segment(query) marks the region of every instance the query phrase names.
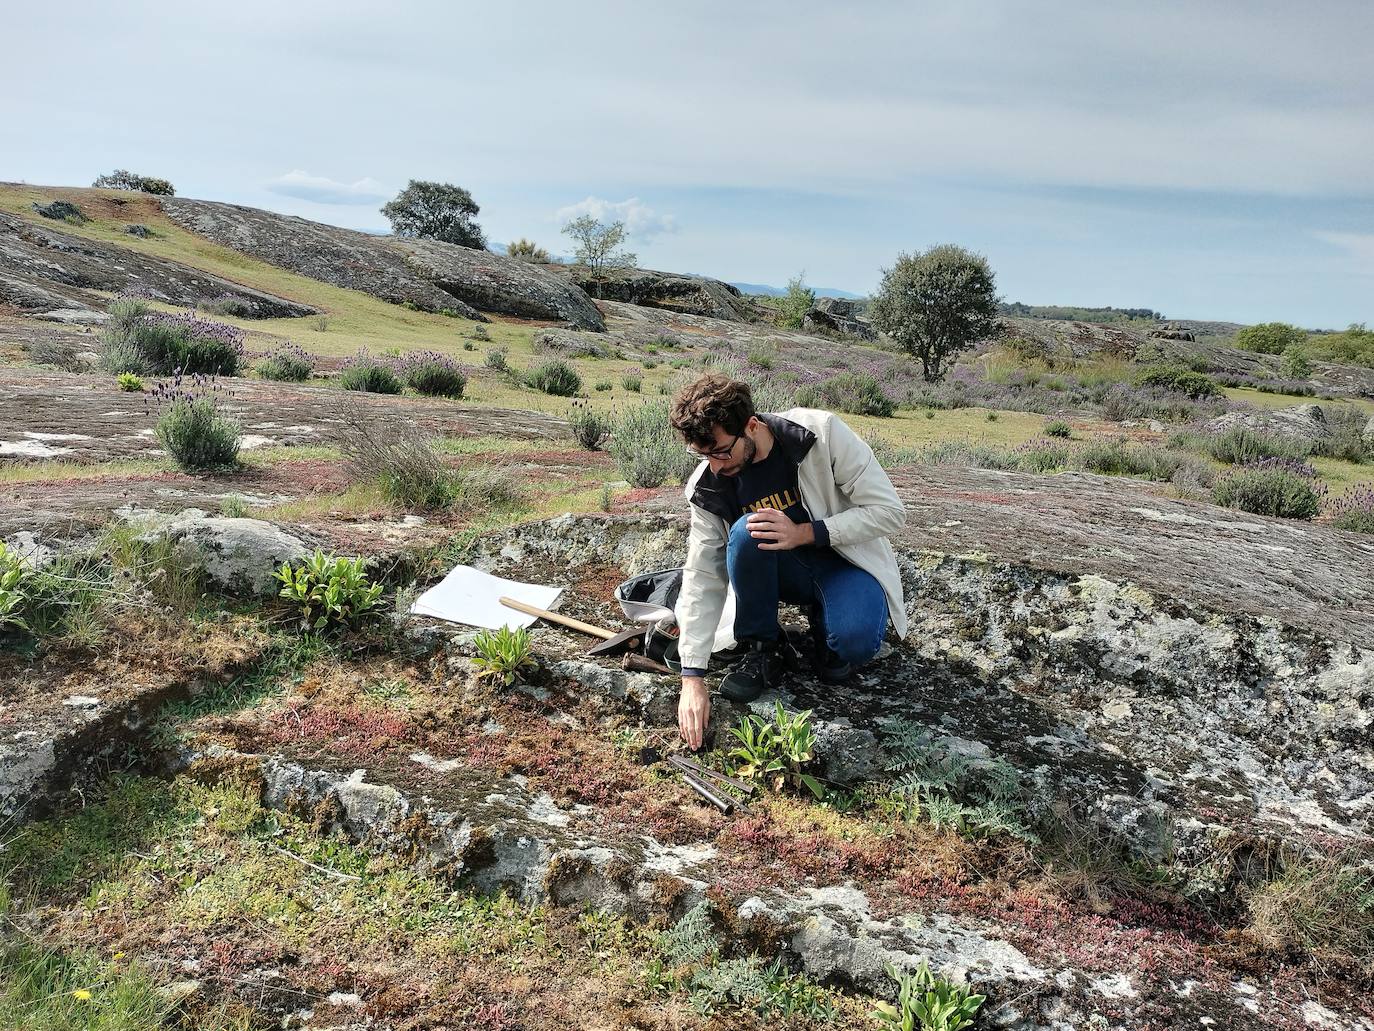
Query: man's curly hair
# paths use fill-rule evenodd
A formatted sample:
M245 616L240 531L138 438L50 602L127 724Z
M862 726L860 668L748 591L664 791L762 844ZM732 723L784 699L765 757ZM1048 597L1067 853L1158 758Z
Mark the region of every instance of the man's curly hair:
M718 374L707 374L680 391L673 401L669 421L690 445L705 449L716 445L712 426L719 424L729 435L741 434L750 418L756 414L749 384Z

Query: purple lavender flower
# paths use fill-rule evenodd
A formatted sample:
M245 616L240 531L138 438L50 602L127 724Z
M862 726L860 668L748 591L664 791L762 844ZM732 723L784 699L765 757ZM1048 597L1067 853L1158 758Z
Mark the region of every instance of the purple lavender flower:
M1374 488L1366 484L1349 488L1340 495L1329 499L1325 507L1325 514L1333 525L1341 529L1374 534Z
M194 337L209 341L221 343L234 349L240 359L244 356L244 333L238 327L204 318L191 313L171 313L153 312L143 318L148 324L165 326L181 330Z
M1244 463L1240 468L1252 470L1283 470L1308 479L1316 479L1319 474L1317 470L1309 463L1301 459L1286 457L1270 457Z

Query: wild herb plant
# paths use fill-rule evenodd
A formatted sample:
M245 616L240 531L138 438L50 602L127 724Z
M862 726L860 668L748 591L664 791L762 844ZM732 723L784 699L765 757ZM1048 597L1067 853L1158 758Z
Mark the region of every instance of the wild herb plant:
M309 353L295 344L286 343L281 345L258 362L255 367L256 373L264 379L287 382L301 382L309 379L314 370L314 359Z
M448 511L453 513L512 511L522 506L526 495L513 475L502 466L486 462L461 469L451 468L436 451L430 439L417 429L403 422L379 419L363 407L347 401L340 407L338 446L348 461L349 471L357 481L375 483L387 500L410 509Z
M622 388L629 392L638 393L642 391L643 377L641 373L636 370L628 372L622 375L621 380Z
M407 354L400 363L400 371L408 386L425 396L435 396L461 399L467 383L467 375L462 366L451 358L438 352L428 350Z
M312 632L343 628L355 625L367 612L375 607L382 593L382 586L371 582L367 573L365 559L327 556L317 549L297 565L285 561L273 576L284 585L278 594L300 607L303 628Z
M243 332L236 327L187 313L165 313L152 311L144 301L134 298L121 298L110 305L110 317L101 336L102 365L110 372L172 374L237 375L244 358Z
M118 953L112 958L94 951L48 948L32 940L23 940L0 949L0 1027L44 1031L154 1031L187 1026L190 1019L200 1031L242 1031L243 1023L218 1007L188 1016L183 1003L170 996L142 966Z
M1331 525L1344 530L1374 534L1374 488L1367 486L1354 486L1337 496L1328 503L1326 513L1331 518Z
M16 552L0 539L0 633L10 627L28 629L24 613L29 599L25 584L28 569Z
M46 204L33 203L33 209L43 217L55 220L79 224L90 221L78 206L70 202L62 200L54 200Z
M1369 419L1364 410L1351 407L1343 409L1327 408L1326 424L1327 433L1313 444L1312 453L1358 464L1374 461L1374 436L1367 435L1365 429Z
M495 348L487 351L485 355L485 364L487 368L500 373L507 373L511 370L507 360L507 348Z
M1068 439L1071 435L1071 429L1068 423L1061 420L1055 420L1046 424L1043 431L1045 436L1055 438Z
M138 375L128 372L123 372L118 375L117 380L117 384L120 390L124 392L142 392L144 388L143 380Z
M927 960L923 959L913 972L899 971L889 963L884 969L898 984L897 1004L879 1002L871 1015L883 1026L898 1031L959 1031L972 1025L974 1017L984 1001L985 996L974 994L968 986L954 984L932 973Z
M110 576L117 582L126 585L134 592L139 602L177 619L188 619L205 594L205 573L202 556L194 549L184 548L167 535L144 536L135 523L108 523L99 536L99 547L108 560Z
M242 426L235 420L220 414L218 402L232 395L212 379L196 374L186 377L179 374L169 382L157 384L144 404L162 411L155 425L157 439L179 467L186 471L201 472L232 469L237 465Z
M867 372L843 372L811 386L814 396L798 397L798 403L805 407L823 407L851 414L891 417L897 408L895 402L885 394L876 378Z
M86 554L62 554L38 567L29 565L12 549L0 542L0 636L15 637L21 646L42 648L55 641L78 646L93 646L103 635L114 606L128 599L126 586L112 580L110 567L97 556Z
M736 958L724 958L709 916L709 903L698 903L671 927L657 934L652 943L653 954L644 973L650 990L687 993L693 1008L704 1017L722 1010L751 1011L761 1017L805 1016L815 1020L831 1020L835 1009L828 992L802 975L792 975L780 959L766 965L757 954Z
M1374 982L1374 870L1368 850L1355 846L1343 846L1331 851L1318 851L1308 843L1289 843L1270 859L1271 871L1257 883L1240 889L1245 921L1239 936L1248 944L1288 962L1301 956L1328 977L1342 971L1367 987Z
M615 418L608 451L615 460L622 476L634 487L658 487L671 478L684 483L696 468L698 461L689 454L684 443L669 422L669 408L666 402L654 401L628 409Z
M602 359L611 357L617 353L597 334L556 330L536 334L533 340L533 349L535 353L571 360L581 358Z
M256 309L253 303L240 296L229 293L224 293L214 298L202 301L197 304L198 309L212 314L226 317L251 318L254 314Z
M1323 485L1313 483L1306 477L1284 468L1243 468L1216 481L1212 489L1212 500L1219 505L1255 514L1296 519L1310 519L1318 513L1321 507Z
M775 791L780 791L784 786L805 787L818 799L825 798L825 789L816 778L802 772L801 767L814 758L815 733L810 721L811 709L789 715L777 701L773 722L752 714L744 717L731 732L739 743L727 755L737 761L736 774L743 778L761 781Z
M84 355L87 349L76 341L67 338L43 336L26 340L22 343L22 347L32 361L41 365L50 365L67 372L84 373L90 371L91 361Z
M525 670L537 668L537 663L532 654L532 642L529 630L524 627L513 629L506 625L496 630L483 630L476 635L473 645L477 653L474 659L479 677L498 679L503 686L509 686L522 677Z
M582 386L582 379L573 366L566 361L559 359L555 359L527 372L524 378L526 384L549 395L568 397L576 395Z
M373 357L364 349L347 363L340 376L340 386L346 390L395 395L403 392L403 383L390 362Z
M611 432L612 426L609 418L596 412L584 401L575 401L569 411L568 420L570 431L573 439L582 448L591 451L598 451Z
M1091 440L1080 446L1074 454L1076 464L1087 471L1108 475L1143 476L1156 481L1168 481L1183 462L1183 457L1163 449L1141 444L1122 438L1114 438L1107 440Z
M1310 446L1292 439L1238 424L1218 433L1201 433L1186 431L1173 435L1169 441L1172 446L1205 454L1223 463L1241 465L1268 458L1302 458L1310 452Z

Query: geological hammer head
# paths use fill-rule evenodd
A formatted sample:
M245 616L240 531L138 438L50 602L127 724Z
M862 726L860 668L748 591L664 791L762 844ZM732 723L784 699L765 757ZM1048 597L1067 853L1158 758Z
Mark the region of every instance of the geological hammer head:
M587 654L596 655L617 655L630 651L637 651L642 645L645 634L643 628L633 628L621 632L592 646L588 649Z

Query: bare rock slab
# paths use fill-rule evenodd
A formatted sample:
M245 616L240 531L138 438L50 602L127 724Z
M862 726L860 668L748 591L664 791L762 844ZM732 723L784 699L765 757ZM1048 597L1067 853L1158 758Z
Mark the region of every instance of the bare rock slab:
M381 237L248 207L182 198L164 198L161 207L176 223L213 241L301 275L398 303L409 302L427 311L450 311L468 318L486 321L478 309L531 318L558 320L580 329L604 330L604 320L585 293L535 265L491 253L440 242Z
M95 241L0 212L0 299L32 313L46 312L54 320L77 324L99 321L85 314L103 311L106 301L93 291L118 292L138 286L159 300L186 307L228 294L241 298L254 318L296 317L313 314L317 309L238 284L195 268L113 244Z

